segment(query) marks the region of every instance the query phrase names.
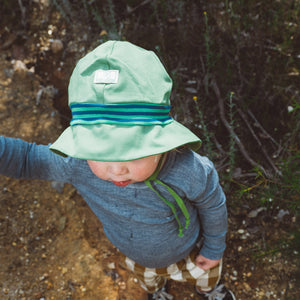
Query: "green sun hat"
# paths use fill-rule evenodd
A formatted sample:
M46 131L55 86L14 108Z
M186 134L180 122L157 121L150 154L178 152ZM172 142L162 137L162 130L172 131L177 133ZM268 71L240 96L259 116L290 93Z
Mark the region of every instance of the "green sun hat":
M102 44L82 58L76 66L70 79L69 88L69 105L72 112L72 119L70 125L50 147L51 150L58 154L86 160L107 161L128 161L166 152L181 146L186 145L196 152L201 144L201 140L188 129L170 117L170 95L172 87L172 81L159 59L154 53L124 41L109 41Z

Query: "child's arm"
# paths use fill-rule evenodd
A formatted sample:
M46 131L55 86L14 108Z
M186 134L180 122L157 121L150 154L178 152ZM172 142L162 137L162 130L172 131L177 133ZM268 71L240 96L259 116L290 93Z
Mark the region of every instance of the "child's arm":
M203 244L200 252L201 256L197 257L199 265L209 268L209 266L217 265L222 256L226 246L225 242L227 229L227 218L226 199L219 182L218 174L212 163L206 157L196 157L200 159L194 165L195 173L191 181L192 186L191 187L192 191L191 200L197 208L203 239Z
M48 180L65 181L67 172L68 165L65 159L51 152L48 146L44 145L37 145L34 143L29 143L19 139L0 136L0 174L10 177L19 178L42 179Z

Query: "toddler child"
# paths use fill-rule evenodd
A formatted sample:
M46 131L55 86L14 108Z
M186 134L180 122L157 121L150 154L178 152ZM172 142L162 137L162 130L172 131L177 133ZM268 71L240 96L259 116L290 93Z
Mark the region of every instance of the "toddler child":
M197 292L204 299L235 299L234 294L219 282L221 271L227 225L227 214L224 194L219 184L217 172L210 161L194 152L199 148L201 142L198 137L170 116L170 96L172 85L171 79L156 55L151 51L147 51L128 42L109 41L101 45L81 59L76 66L70 79L69 90L69 105L72 112L72 119L70 125L51 147L0 136L0 172L6 176L60 181L70 183L76 188L102 223L104 231L108 238L120 251L120 264L133 272L148 293L148 299L174 299L166 290L166 279L194 283Z

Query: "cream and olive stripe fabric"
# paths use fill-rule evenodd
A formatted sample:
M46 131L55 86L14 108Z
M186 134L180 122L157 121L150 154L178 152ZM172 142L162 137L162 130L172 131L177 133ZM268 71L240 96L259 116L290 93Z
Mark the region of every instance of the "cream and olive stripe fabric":
M194 263L196 255L199 253L199 248L195 248L187 257L165 268L147 268L140 265L122 254L120 263L126 268L134 273L135 277L139 280L143 288L149 293L153 293L164 286L166 279L170 279L182 282L189 282L195 285L199 291L210 291L216 286L220 279L222 267L222 260L219 265L209 270L205 271L200 268Z

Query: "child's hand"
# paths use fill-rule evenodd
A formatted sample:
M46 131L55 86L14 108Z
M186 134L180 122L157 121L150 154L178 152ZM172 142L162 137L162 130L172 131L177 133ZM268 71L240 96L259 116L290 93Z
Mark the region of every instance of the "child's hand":
M200 254L196 257L196 258L195 262L198 267L204 270L207 270L212 268L218 265L221 260L221 259L216 260L212 260L205 257Z

